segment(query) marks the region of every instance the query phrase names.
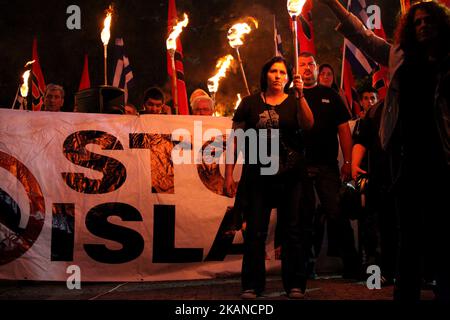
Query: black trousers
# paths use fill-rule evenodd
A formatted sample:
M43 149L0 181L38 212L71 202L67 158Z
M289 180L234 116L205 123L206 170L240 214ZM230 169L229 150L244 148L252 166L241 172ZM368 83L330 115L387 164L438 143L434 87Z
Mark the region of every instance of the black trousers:
M271 209L275 207L278 211L278 223L281 227L282 233L281 241L282 249L282 277L284 288L288 293L291 288L299 288L304 291L306 287L306 264L311 232L311 211L302 207L303 184L296 176L281 180L277 177L268 176L257 178L246 191L249 207L245 217L247 224L244 243L244 254L242 266L242 290L254 289L258 294L265 290L265 246Z
M399 224L398 275L396 281L394 293L394 299L401 300L419 300L422 281L426 264L432 271L437 282L436 297L450 302L450 207L449 203L450 191L448 182L449 177L448 173L443 172L439 175L430 175L421 177L417 174L411 174L402 178L396 192L396 200Z
M395 207L395 200L391 192L387 191L387 187L381 186L375 182L370 182L369 191L367 198L366 206L376 214L376 231L378 235L377 243L380 248L380 262L381 272L384 277L391 280L394 278L397 260L398 234L398 225Z
M322 231L324 219L319 215L324 215L327 221L328 235L328 255L341 257L344 265L344 273L349 274L356 274L359 270L359 258L355 247L353 230L350 223L349 219L345 217L340 209L339 200L339 191L342 184L340 178L339 169L337 165L308 165L308 177L305 184L305 195L308 208L315 207L316 197L314 190L316 191L320 202L320 210L316 211L317 216L313 220L320 222L315 224L314 234L320 236L320 239L315 239L315 257L318 256L322 241L323 229Z

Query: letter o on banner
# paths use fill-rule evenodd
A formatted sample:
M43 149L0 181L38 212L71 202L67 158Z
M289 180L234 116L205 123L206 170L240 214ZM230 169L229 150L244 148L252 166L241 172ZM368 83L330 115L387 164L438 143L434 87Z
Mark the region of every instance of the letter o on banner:
M43 227L45 219L45 201L40 187L36 179L26 166L14 157L4 152L0 151L0 167L11 173L23 186L29 199L30 209L30 213L26 227L23 229L18 228L18 226L9 226L4 223L8 221L8 217L3 216L5 212L0 212L0 234L2 234L2 242L0 246L0 265L7 264L23 255L29 249L30 249L39 236Z

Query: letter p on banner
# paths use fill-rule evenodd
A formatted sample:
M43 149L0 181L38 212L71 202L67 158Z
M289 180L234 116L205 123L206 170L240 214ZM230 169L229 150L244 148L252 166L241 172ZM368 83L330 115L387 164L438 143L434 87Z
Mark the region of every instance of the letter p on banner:
M67 278L66 284L68 289L70 290L77 289L81 289L81 270L79 266L75 265L71 265L67 267L66 272L66 273L71 275Z

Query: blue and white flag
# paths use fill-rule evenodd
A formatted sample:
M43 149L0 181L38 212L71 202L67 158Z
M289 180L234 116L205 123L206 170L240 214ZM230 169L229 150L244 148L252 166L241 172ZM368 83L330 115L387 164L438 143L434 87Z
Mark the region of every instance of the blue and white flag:
M358 76L363 77L371 74L373 70L377 64L372 59L368 57L360 50L349 41L345 38L344 45L344 57L349 63L351 65L352 69ZM352 13L362 21L365 27L369 20L367 13L367 6L365 0L349 0L347 7L348 11Z
M276 22L275 14L273 17L274 21L273 19L274 26L273 24L274 32L274 40L275 56L279 56L283 57L284 56L284 52L283 52L281 35L279 34Z
M114 69L114 75L112 83L113 86L123 89L125 92L125 104L128 99L128 88L132 83L133 78L133 74L128 57L125 53L124 47L124 43L123 38L116 38L115 42L114 55L116 63Z

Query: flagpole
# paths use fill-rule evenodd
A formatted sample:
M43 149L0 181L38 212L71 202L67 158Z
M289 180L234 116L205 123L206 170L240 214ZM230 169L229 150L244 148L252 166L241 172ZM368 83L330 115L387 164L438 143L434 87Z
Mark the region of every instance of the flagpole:
M173 106L175 110L175 114L179 115L178 114L178 94L177 79L177 75L175 61L175 49L169 49L169 54L171 58L172 72L172 77L173 97Z
M294 74L297 74L298 72L298 58L299 52L298 43L297 24L297 16L293 15L295 16L292 16L293 25L293 29L294 37L293 42L295 55L294 60Z
M104 27L102 30L101 34L101 38L104 48L104 85L107 86L107 48L110 38L111 18L112 20L113 9L111 5L110 5L108 9L106 11L106 16L104 20Z
M248 95L250 95L250 91L248 85L245 73L239 51L239 47L234 48L236 49L237 56L240 67L241 72L243 77L243 79Z
M295 53L294 62L295 74L299 73L298 72L298 56L299 52L298 43L297 22L297 18L301 13L306 0L300 1L302 0L288 0L287 5L288 12L292 19L293 27L293 31L294 37L293 35L294 53Z
M11 107L11 109L14 109L15 108L15 104L16 104L20 88L20 84L18 88L19 89L17 89L15 97L13 103Z
M345 59L346 43L345 44L346 39L345 38L343 44L342 57L341 74L340 88L343 89L344 81L344 69Z
M343 43L342 58L341 75L341 81L340 88L343 89L344 83L344 71L345 57L346 45L346 41L345 37ZM351 2L351 0L348 0L347 6L347 10L349 10ZM353 106L349 106L350 110L352 107Z
M106 87L107 83L107 45L104 45L104 84Z
M277 56L278 51L277 48L277 41L276 24L276 18L274 13L273 18L273 28L274 44L274 56Z

